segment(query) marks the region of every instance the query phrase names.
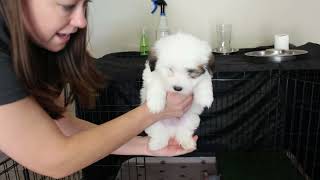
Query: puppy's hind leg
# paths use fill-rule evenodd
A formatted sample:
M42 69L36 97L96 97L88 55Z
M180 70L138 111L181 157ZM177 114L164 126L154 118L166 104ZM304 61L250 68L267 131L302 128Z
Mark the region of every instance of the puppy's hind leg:
M151 151L154 151L159 150L166 147L168 144L170 137L168 136L153 136L155 137L150 136L152 137L150 138L148 146Z
M169 133L165 133L169 131L167 130L166 130L165 126L162 125L161 122L159 122L151 126L145 130L148 135L150 138L148 145L149 149L152 151L159 150L167 146L170 138L171 137Z
M193 138L193 136L194 132L199 125L200 121L200 119L198 115L196 114L189 113L187 114L180 119L181 123L178 128L176 134L176 139L184 149L188 150L191 149L195 149L196 147L196 143Z

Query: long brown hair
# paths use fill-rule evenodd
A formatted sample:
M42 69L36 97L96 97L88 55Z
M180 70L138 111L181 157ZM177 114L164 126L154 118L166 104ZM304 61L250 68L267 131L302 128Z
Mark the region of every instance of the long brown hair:
M59 118L64 111L67 104L70 104L76 97L80 103L88 105L90 101L94 96L99 88L103 87L104 78L96 69L94 59L89 54L86 49L87 45L87 28L81 29L76 33L72 37L64 49L57 53L50 52L31 43L27 35L23 24L22 13L22 0L0 0L0 17L3 18L8 29L11 41L10 46L10 54L12 58L12 64L18 78L23 84L32 97L48 112L51 117L55 118ZM68 85L69 90L65 97L65 105L62 107L55 103L57 98Z

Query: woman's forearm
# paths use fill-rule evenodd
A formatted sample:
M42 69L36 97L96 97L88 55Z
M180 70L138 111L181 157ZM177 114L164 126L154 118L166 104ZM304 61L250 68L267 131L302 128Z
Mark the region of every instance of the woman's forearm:
M82 131L73 135L69 137L65 146L65 154L62 156L66 157L64 162L61 162L57 171L61 172L62 171L66 172L66 175L71 173L88 165L114 152L120 154L125 154L131 151L137 153L143 148L140 146L135 146L133 143L139 142L139 143L143 144L139 138L135 139L134 137L145 129L145 128L153 123L153 121L146 107L145 106L141 106L131 111L120 117L96 127L90 128L85 131ZM120 148L120 146L124 144L129 141L131 143L127 144ZM96 139L96 142L91 140Z
M68 113L69 114L64 114L65 117L60 119L56 121L56 123L61 131L67 136L70 136L80 132L80 131L87 130L91 128L93 128L99 126L95 124L75 117L72 114ZM136 136L110 154L123 155L147 155L146 151L146 147L148 142L148 138L146 137Z
M117 149L113 152L112 153L112 154L119 155L150 155L147 153L148 137L137 136L133 138L128 142Z
M87 130L91 128L97 127L98 125L92 123L78 118L72 117L72 115L65 116L65 118L62 118L56 121L56 123L61 131L67 136L70 136L80 132L80 131ZM148 138L146 137L137 136L131 139L131 140L120 147L110 154L123 155L147 155L145 149L148 142Z

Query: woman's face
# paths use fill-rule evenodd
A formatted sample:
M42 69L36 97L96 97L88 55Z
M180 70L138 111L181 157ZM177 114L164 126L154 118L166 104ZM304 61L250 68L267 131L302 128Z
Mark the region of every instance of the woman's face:
M61 50L65 47L73 33L77 32L79 28L85 28L87 25L86 17L85 17L88 0L24 0L23 8L24 8L23 16L24 24L28 33L33 41L40 46L53 52L57 52Z

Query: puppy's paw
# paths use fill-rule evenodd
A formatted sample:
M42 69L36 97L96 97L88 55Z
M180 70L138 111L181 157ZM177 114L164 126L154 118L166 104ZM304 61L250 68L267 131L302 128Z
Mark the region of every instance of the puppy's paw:
M147 105L149 109L150 112L153 113L158 113L162 111L165 107L165 100L163 100L159 98L153 98L149 100L147 98Z
M214 99L212 95L205 96L203 95L204 96L200 96L196 97L198 98L198 104L199 104L204 107L209 107L207 108L211 107L212 103Z
M203 107L211 107L212 103L214 99L213 96L212 85L211 78L207 77L209 78L205 79L198 84L199 85L195 87L194 92L194 102L195 102Z
M161 91L158 91L158 93L147 93L147 105L151 113L158 113L162 111L165 107L166 103L166 93Z
M167 146L168 144L168 140L164 139L152 138L149 141L148 146L151 151L154 151L159 150Z
M186 150L195 149L196 147L196 143L193 138L192 136L192 132L190 131L184 130L180 131L182 130L178 131L176 135L176 139L182 147L182 148Z
M180 143L183 149L187 150L196 149L196 142L192 139L194 138L185 138L187 139L183 139Z

